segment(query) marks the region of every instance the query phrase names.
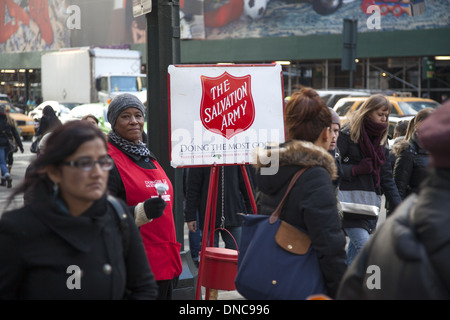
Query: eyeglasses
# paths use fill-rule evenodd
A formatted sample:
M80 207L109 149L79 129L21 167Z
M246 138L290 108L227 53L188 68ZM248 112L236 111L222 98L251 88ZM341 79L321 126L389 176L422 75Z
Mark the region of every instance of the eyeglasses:
M64 165L75 167L84 171L88 171L92 170L97 163L99 164L101 169L105 171L110 171L113 167L113 161L110 157L106 156L105 156L97 160L93 160L92 158L86 157L81 158L73 161L65 162L61 163Z

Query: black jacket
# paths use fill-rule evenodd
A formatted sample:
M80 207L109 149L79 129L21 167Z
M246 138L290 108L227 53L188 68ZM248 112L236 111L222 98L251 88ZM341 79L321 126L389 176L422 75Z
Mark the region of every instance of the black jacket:
M338 299L450 299L450 233L448 232L450 224L450 215L448 209L450 205L450 169L441 170L431 170L429 175L426 179L418 196L414 194L408 197L384 223L382 228L376 231L352 263L345 275L339 289ZM367 284L376 285L378 281L379 288L369 288ZM367 269L374 265L378 269Z
M223 197L223 210L225 221L225 227L237 227L242 225L242 217L237 213L252 213L249 195L247 191L241 169L241 166L235 166L221 166L216 169L219 170L219 182L217 188L217 202L215 223L215 227L219 227L221 223L222 211L222 195ZM196 213L199 212L199 226L202 231L205 217L210 177L211 167L198 167L194 168L190 168L187 174L186 185L185 220L187 222L196 220ZM222 180L224 186L222 194Z
M0 115L0 146L9 146L9 141L7 140L14 140L18 146L22 149L23 149L23 145L19 134L17 131L16 127L13 126L8 123L6 115Z
M47 133L53 131L55 127L61 125L61 121L60 121L55 113L55 112L51 106L46 106L43 110L43 114L40 120L39 121L39 126L35 132L35 136L43 136Z
M337 177L334 159L327 151L308 142L296 140L282 145L278 148L272 148L270 152L279 152L279 167L276 174L266 175L261 172L262 164L258 162L256 179L260 194L258 198L258 214L271 214L279 203L285 193L291 179L296 172L304 167L308 168L295 184L284 205L280 218L292 225L299 227L307 232L311 240L312 246L316 251L329 295L334 297L342 276L346 269L345 237L342 231L338 213L334 188L331 180Z
M426 176L426 171L429 164L429 153L419 145L415 135L408 141L404 140L393 147L393 151L396 156L396 160L394 168L394 179L400 195L402 199L406 198L409 194L418 192L421 183Z
M379 195L384 194L392 209L401 203L401 199L394 181L389 158L389 152L387 148L383 147L386 160L380 171L380 187L376 187L374 178L372 174L366 175L362 175L354 177L352 174L352 166L359 164L361 160L365 157L363 154L359 144L353 142L350 138L350 134L348 126L344 126L338 138L337 144L341 154L342 162L343 176L340 185L340 190L353 190L374 191ZM344 212L343 225L344 228L364 228L370 233L376 228L377 218L372 216L356 214Z
M104 197L94 203L88 210L78 217L74 217L55 202L36 203L3 214L0 221L0 299L81 299L85 300L98 299L104 300L124 298L127 290L127 299L155 299L157 294L157 286L149 267L141 239L133 219L128 214L129 246L125 257L122 243L122 236L116 214ZM82 274L78 288L69 289L69 284L75 285L74 272L67 268L74 265L80 268Z

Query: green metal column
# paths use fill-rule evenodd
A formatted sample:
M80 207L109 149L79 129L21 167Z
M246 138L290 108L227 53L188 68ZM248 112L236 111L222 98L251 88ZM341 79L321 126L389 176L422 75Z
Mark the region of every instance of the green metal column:
M172 64L176 64L180 63L180 42L179 1L158 0L154 0L152 4L152 11L146 15L147 21L147 61L148 95L147 99L148 103L148 119L147 123L148 141L149 148L156 156L159 162L164 169L174 187L174 216L178 243L179 241L182 245L182 250L184 250L184 231L182 176L181 169L175 169L170 166L169 133L168 92L168 66Z

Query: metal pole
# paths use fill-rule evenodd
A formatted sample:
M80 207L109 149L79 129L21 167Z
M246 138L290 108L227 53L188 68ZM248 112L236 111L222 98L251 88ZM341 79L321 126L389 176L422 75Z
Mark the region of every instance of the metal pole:
M367 58L366 61L366 89L370 89L370 58Z
M417 86L418 93L418 97L421 97L422 93L422 59L420 56L418 59L418 88Z
M175 169L170 166L169 133L168 82L168 66L172 64L180 64L180 37L179 14L179 1L158 0L152 2L152 11L147 16L147 42L148 66L147 71L148 87L148 118L147 122L148 142L149 147L156 156L158 161L165 171L173 186L174 190L174 217L177 237L177 241L182 244L182 250L184 250L184 231L182 177L182 173L181 169Z

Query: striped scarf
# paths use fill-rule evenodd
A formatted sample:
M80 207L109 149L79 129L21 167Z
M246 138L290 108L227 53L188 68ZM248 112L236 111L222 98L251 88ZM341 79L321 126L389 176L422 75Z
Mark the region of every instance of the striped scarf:
M144 157L151 157L152 155L150 151L145 144L141 141L140 140L137 144L129 141L116 134L112 129L108 134L108 139L113 142L120 149L128 153L133 154Z

